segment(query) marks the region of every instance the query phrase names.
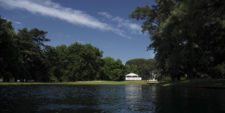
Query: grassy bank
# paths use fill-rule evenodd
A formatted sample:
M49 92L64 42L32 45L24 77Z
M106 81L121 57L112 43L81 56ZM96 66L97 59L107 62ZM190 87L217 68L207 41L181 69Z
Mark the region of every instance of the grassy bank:
M17 85L127 85L138 84L143 85L147 84L147 81L145 80L141 80L143 81L84 81L68 82L0 82L0 86L4 86Z
M198 79L196 80L185 80L173 82L171 81L163 81L156 85L167 87L172 86L192 87L196 87L209 88L224 88L225 90L225 79Z
M156 85L164 87L172 87L176 86L180 87L194 87L211 88L220 88L225 89L225 79L211 80L204 79L200 79L198 80L185 80L173 82L171 81L151 82L147 82L146 80L138 81L85 81L67 82L0 82L0 86L14 86L12 85L18 86L22 85L26 86L37 85L136 85Z

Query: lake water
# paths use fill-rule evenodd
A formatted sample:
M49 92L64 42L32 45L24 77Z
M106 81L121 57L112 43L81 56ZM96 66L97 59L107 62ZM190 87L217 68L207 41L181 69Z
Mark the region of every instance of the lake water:
M192 88L180 87L160 87L144 85L104 85L82 86L73 86L51 85L38 85L34 86L0 86L0 113L225 113L225 90L223 89Z

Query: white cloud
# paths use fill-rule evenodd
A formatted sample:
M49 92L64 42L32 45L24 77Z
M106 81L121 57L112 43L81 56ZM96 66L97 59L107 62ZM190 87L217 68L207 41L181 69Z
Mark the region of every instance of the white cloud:
M95 28L102 30L109 30L110 28L107 24L103 23L92 17L80 11L76 10L71 10L73 9L63 7L58 4L54 3L50 1L47 1L42 4L39 3L31 0L1 0L1 3L3 3L6 5L11 7L12 8L18 8L26 10L30 12L35 13L42 14L42 15L54 17L59 19L64 20L73 24L76 24L88 27Z
M127 34L119 29L112 26L111 25L104 22L99 21L97 18L93 17L82 11L69 8L61 6L61 5L54 2L50 0L0 0L0 6L10 9L22 9L32 13L39 14L46 16L57 18L67 22L71 23L75 25L85 26L85 27L97 29L105 31L109 31L126 38L130 38ZM106 14L105 12L105 16L111 16Z
M4 17L1 17L4 19L18 25L22 25L22 22L16 20L12 20Z
M141 31L141 29L140 25L135 24L131 23L127 24L127 26L131 29L136 31L139 32Z
M15 24L21 25L23 24L19 21L14 21Z
M126 31L131 33L134 34L142 34L141 30L141 26L137 24L133 23L130 21L126 19L124 19L120 17L116 16L117 17L114 17L108 13L106 12L99 12L98 14L102 16L103 16L111 21L116 23L116 27L119 29L121 29L126 30Z
M112 16L106 12L98 12L98 14L103 16L109 19L113 17Z

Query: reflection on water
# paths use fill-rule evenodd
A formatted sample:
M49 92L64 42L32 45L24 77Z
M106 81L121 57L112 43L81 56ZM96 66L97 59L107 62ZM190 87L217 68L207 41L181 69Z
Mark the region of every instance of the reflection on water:
M155 93L156 92L152 92L153 87L149 87L149 89L147 90L144 88L143 87L145 86L139 85L127 85L125 88L125 95L126 101L125 101L127 106L130 111L135 112L135 111L138 112L146 112L148 111L149 113L153 113L155 108L155 107L151 100L150 101L147 99L153 96L151 95ZM147 91L151 91L149 92L145 92ZM147 95L148 98L146 98ZM143 91L142 89L143 88Z
M168 111L172 111L174 113L221 113L225 113L225 89L215 89L199 88L175 87L172 87L168 88L158 88L156 94L157 92L157 96L155 100L156 109L156 113L168 113Z
M197 88L166 88L153 86L143 85L110 85L76 86L62 86L58 85L52 86L46 85L48 86L0 86L0 113L203 113L221 113L225 112L225 90Z

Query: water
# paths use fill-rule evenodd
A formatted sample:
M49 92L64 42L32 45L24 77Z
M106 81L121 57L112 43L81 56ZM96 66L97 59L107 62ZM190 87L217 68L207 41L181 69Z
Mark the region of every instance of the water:
M0 86L0 113L225 113L225 89L219 89L195 88L175 87L169 88L152 86L144 85L104 85L82 86L70 86L54 85L50 85L42 86L38 85L36 86Z

